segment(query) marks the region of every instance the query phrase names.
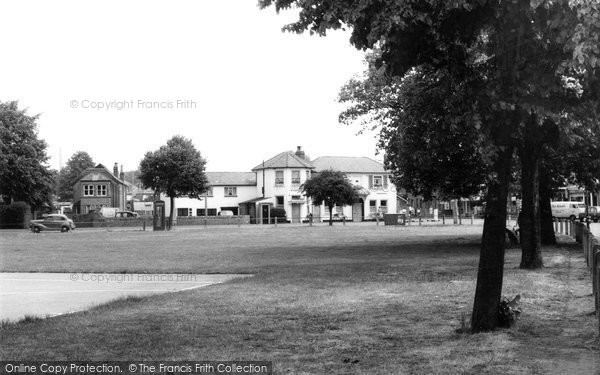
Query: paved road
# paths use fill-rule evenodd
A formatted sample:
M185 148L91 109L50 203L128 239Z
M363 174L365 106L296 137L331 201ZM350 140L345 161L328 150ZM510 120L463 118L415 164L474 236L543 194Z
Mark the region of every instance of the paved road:
M114 299L129 296L139 296L162 293L182 291L224 282L234 278L249 276L227 274L205 275L175 274L125 274L55 273L0 273L0 320L7 320L12 321L21 319L27 315L44 317L58 315L83 310Z

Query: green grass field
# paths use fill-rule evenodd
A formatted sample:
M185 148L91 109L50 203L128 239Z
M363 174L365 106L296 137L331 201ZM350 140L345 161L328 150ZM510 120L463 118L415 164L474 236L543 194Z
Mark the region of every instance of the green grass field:
M62 359L97 360L273 360L275 373L347 374L454 373L540 373L594 374L600 372L600 357L590 282L580 248L567 241L558 248L544 248L545 269L538 271L519 270L520 249L507 250L504 291L507 296L521 294L523 314L517 328L476 335L457 333L463 319L469 320L475 284L482 226L394 227L367 225L305 227L294 226L191 229L168 232L129 232L81 231L35 235L28 232L0 232L1 271L92 272L251 273L255 276L185 292L116 301L82 313L4 325L0 332L0 357L4 360Z

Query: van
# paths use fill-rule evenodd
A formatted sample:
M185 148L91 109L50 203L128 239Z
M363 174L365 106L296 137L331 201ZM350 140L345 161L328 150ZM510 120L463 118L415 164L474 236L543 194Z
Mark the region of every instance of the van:
M567 218L571 220L580 219L586 217L586 206L584 203L575 201L558 201L556 202L551 202L552 216L556 218Z

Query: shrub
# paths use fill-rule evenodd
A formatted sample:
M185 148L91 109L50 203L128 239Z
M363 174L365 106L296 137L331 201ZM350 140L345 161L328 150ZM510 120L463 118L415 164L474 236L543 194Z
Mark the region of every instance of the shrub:
M286 221L286 213L285 209L281 208L271 208L270 213L271 218L276 219L278 223L285 223Z
M9 205L0 205L0 229L22 229L29 223L25 223L25 215L28 209L27 203L21 202L16 202Z
M279 208L272 208L270 212L270 216L273 217L281 218L281 217L285 218L286 217L286 213L285 209Z

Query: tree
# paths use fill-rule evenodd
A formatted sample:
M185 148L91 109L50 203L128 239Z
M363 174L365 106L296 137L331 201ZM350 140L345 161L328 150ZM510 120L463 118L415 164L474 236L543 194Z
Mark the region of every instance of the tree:
M83 172L87 169L96 166L91 157L86 151L76 151L69 159L64 167L60 170L58 178L58 199L67 201L73 199L73 188Z
M468 100L468 110L461 118L478 129L476 136L481 138L479 151L488 166L485 218L471 325L474 332L490 330L498 326L498 308L502 292L506 206L515 151L529 134L535 134L535 128L549 121L570 137L572 130L583 126L590 116L589 107L598 107L598 69L600 65L600 53L597 48L597 40L600 35L600 4L592 0L544 0L503 2L494 0L462 0L449 2L441 0L411 1L384 0L376 2L329 0L263 0L259 3L264 7L274 4L277 10L296 5L300 10L298 20L283 29L296 32L311 31L325 36L327 29L352 28L351 43L360 50L378 46L382 52L379 62L392 77L402 77L415 68L424 67L447 74L452 83L462 86ZM528 165L536 167L540 161L534 158ZM530 219L534 226L539 224L533 215Z
M380 129L378 147L385 152L385 168L390 170L395 184L416 195L423 195L427 200L433 197L454 199L479 194L486 182L488 167L479 151L480 145L474 124L462 118L468 104L462 86L453 84L447 75L424 67L412 71L400 80L386 77L384 68L375 69L373 55L366 57L369 67L362 79L352 79L341 89L339 101L350 105L340 116L340 122L348 125L361 119L363 128Z
M199 198L207 189L208 181L204 172L206 162L194 146L191 140L180 136L174 136L156 151L146 153L140 164L140 173L139 178L145 188L152 188L157 193L163 193L170 198L170 207L169 228L172 227L174 208L174 198L185 196L192 198Z
M314 175L299 187L305 194L312 199L314 205L318 205L325 204L329 209L330 218L329 225L333 225L333 208L336 206L352 205L358 197L355 189L347 178L345 174L339 171L329 170L325 170Z
M45 165L49 158L46 153L47 145L45 141L38 138L37 129L37 122L39 115L30 116L25 109L19 109L16 101L10 102L0 102L0 194L8 204L14 201L23 201L35 208L40 208L45 205L51 205L55 183L52 171Z

